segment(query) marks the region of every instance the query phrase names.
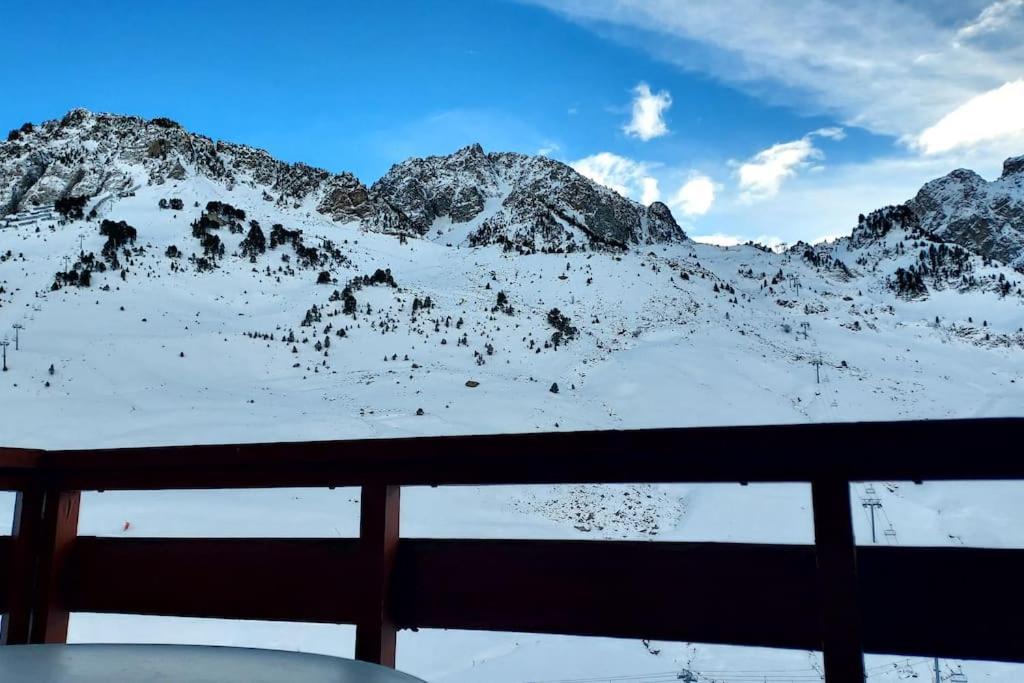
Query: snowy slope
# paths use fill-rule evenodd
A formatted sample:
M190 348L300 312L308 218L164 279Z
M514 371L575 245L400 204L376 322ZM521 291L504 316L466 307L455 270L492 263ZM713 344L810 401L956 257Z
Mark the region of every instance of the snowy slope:
M626 249L585 237L586 216L559 223L559 239L516 250L500 240L471 248L472 236L494 216L512 216L509 200L543 176L529 158L467 151L395 167L390 183L410 168L404 186L452 196L482 188L479 213L415 211L382 185L367 189L352 178L352 206L372 205L373 212L322 211L328 178L285 193L283 182L301 172L248 148L211 142L228 171L220 172L204 154L167 153L182 170L164 174L164 159L135 154L112 138L94 148L69 128L63 140L70 161L28 183L45 209L42 180L83 164L95 182L80 219L59 220L48 209L0 231L0 330L23 325L0 386L0 432L4 445L58 448L552 430L909 418L1021 415L1024 396L1024 309L1020 273L932 236L906 208L888 208L865 217L845 240L776 253L753 246L721 248L639 231ZM409 490L404 496L402 528L407 535L810 542L809 493L803 486L579 486ZM817 660L812 654L486 633L402 633L400 666L438 682L544 680L693 670L706 680L740 680L738 670L813 678ZM358 492L341 490L151 494L87 494L81 532L109 535L220 535L351 536L357 528ZM883 503L878 542L1022 546L1020 486L884 485L873 485ZM305 625L231 624L75 615L73 639L210 640L351 653L351 629ZM970 664L971 680L1020 680L1017 668ZM111 227L124 220L136 238L103 253ZM511 235L542 238L546 224L517 221ZM402 226L420 214L422 229L379 230L382 214ZM879 657L878 680L898 680L902 669ZM456 177L450 167L469 164L483 176ZM858 516L858 538L870 543L869 521ZM117 134L132 139L130 124L117 120ZM181 133L180 149L201 144ZM181 209L158 207L170 199L182 199ZM253 220L266 244L258 250ZM15 157L0 143L0 160ZM75 286L89 269L89 287Z

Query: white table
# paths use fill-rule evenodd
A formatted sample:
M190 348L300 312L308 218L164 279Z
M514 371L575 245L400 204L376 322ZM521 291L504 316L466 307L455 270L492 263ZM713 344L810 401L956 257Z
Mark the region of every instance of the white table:
M419 679L383 667L347 659L283 651L211 646L164 645L73 644L69 645L22 645L0 646L0 680L4 683L330 683L424 683Z

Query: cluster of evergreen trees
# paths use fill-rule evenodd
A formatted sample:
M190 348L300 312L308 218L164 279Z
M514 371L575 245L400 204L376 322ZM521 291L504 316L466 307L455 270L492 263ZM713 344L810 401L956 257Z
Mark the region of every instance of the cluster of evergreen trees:
M137 230L122 220L115 222L104 218L100 227L100 234L108 237L102 249L102 255L106 258L113 268L118 268L117 250L130 243L134 243L137 237Z
M266 238L259 223L255 220L251 220L249 224L249 232L240 244L240 250L242 255L250 258L250 262L255 262L257 255L265 254L266 248Z
M82 219L84 216L84 207L89 197L83 196L69 196L55 200L54 209L62 216L66 219L73 220Z
M556 330L551 337L550 342L557 349L561 343L575 338L578 332L577 328L571 325L571 319L561 313L558 308L552 308L547 315L547 323Z
M951 246L945 243L941 243L937 246L932 243L928 248L919 250L919 270L925 274L930 274L936 277L951 278L957 278L973 270L970 255L966 250L956 245Z
M104 272L107 268L103 262L96 259L94 254L90 253L81 255L69 271L56 272L51 291L59 290L64 286L91 287L91 276L93 271Z
M242 221L246 219L246 214L244 210L236 208L230 204L218 201L209 201L206 206L206 212L210 214L215 214L224 218Z
M509 302L507 295L504 291L498 291L496 299L496 303L491 310L492 313L502 312L509 316L514 315L515 311L513 306Z
M159 209L169 209L177 211L183 210L184 207L183 200L179 198L169 198L171 199L161 198L158 203Z
M342 314L355 316L358 309L358 303L353 293L367 286L373 286L382 285L397 288L397 283L389 269L376 269L372 275L364 275L353 278L341 291L335 290L329 299L331 301L342 301ZM414 315L418 307L419 299L417 297L413 305ZM369 306L367 312L369 313Z
M911 298L925 295L928 291L923 279L920 271L912 264L908 269L898 268L894 274L893 287L899 295Z

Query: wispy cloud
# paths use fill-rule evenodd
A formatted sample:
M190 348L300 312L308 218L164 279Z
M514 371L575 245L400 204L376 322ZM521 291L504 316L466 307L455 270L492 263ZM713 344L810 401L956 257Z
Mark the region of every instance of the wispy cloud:
M784 181L796 175L798 171L809 166L812 161L823 158L823 153L813 145L809 136L791 142L779 143L759 152L753 158L738 166L738 179L742 201L750 203L769 198L778 194Z
M622 128L626 134L647 141L667 134L669 130L664 119L664 114L672 106L672 99L670 93L665 90L653 93L647 83L641 82L633 89L634 97L632 104L632 119Z
M831 139L836 141L840 141L846 138L846 134L845 129L838 127L819 128L811 134L814 135Z
M1024 0L996 0L981 11L975 19L964 25L956 32L957 45L961 41L968 41L989 34L1003 30L1021 19L1024 12Z
M741 202L752 203L772 197L778 194L784 181L795 176L799 171L815 167L814 162L824 159L824 153L812 143L814 137L823 137L838 141L846 138L843 128L834 127L818 129L797 140L776 144L759 152L746 162L738 163L738 179Z
M701 71L772 102L796 106L808 112L830 114L849 124L910 141L972 98L1019 79L1024 58L1024 17L1020 0L998 0L984 5L975 0L944 4L921 0L890 2L883 0L812 0L798 5L783 1L751 3L747 0L717 0L713 3L670 0L524 0L547 7L568 18L644 50L687 71ZM996 44L990 40L998 34L1004 38Z
M586 177L614 190L620 194L646 204L656 201L660 198L659 182L653 173L654 165L644 162L637 161L608 152L601 152L570 163L573 168Z
M991 162L993 154L987 150L966 149L945 155L925 156L896 155L825 167L821 173L804 173L788 178L782 192L755 202L743 201L740 194L724 190L716 200L714 210L700 220L699 230L689 230L690 235L718 233L740 237L744 241L758 235L776 235L790 243L800 240L814 241L824 236L848 235L857 222L857 216L890 204L901 203L913 197L925 182L941 176L958 167L975 169L985 177L996 178L1001 170L1001 161Z
M538 149L536 153L541 156L550 156L560 151L561 147L557 142L549 141L545 141L542 146Z
M691 239L701 243L727 247L741 245L751 241L768 247L775 250L780 250L785 248L787 243L777 236L771 235L761 235L755 238L751 238L738 235L719 233L702 235L692 235Z

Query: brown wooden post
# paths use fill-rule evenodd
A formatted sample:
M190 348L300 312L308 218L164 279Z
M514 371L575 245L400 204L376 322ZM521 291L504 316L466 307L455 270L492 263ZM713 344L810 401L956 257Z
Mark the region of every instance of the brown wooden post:
M4 614L0 631L0 640L4 644L29 644L33 593L36 574L35 539L38 535L38 529L41 524L43 491L37 488L17 492L12 523L12 540L8 574L7 599L8 611Z
M829 478L812 481L812 495L818 575L818 585L822 625L822 646L826 683L865 683L860 615L858 606L856 553L850 505L849 482L844 479Z
M0 638L2 644L53 643L66 643L69 614L63 602L61 592L62 570L77 533L80 498L79 491L60 491L37 487L17 493L12 532L12 547L8 591L8 612L4 615Z
M360 544L363 565L366 569L366 603L362 611L363 615L357 625L355 652L356 659L394 668L396 660L396 630L392 616L391 587L399 541L400 487L380 484L362 485L361 494Z

